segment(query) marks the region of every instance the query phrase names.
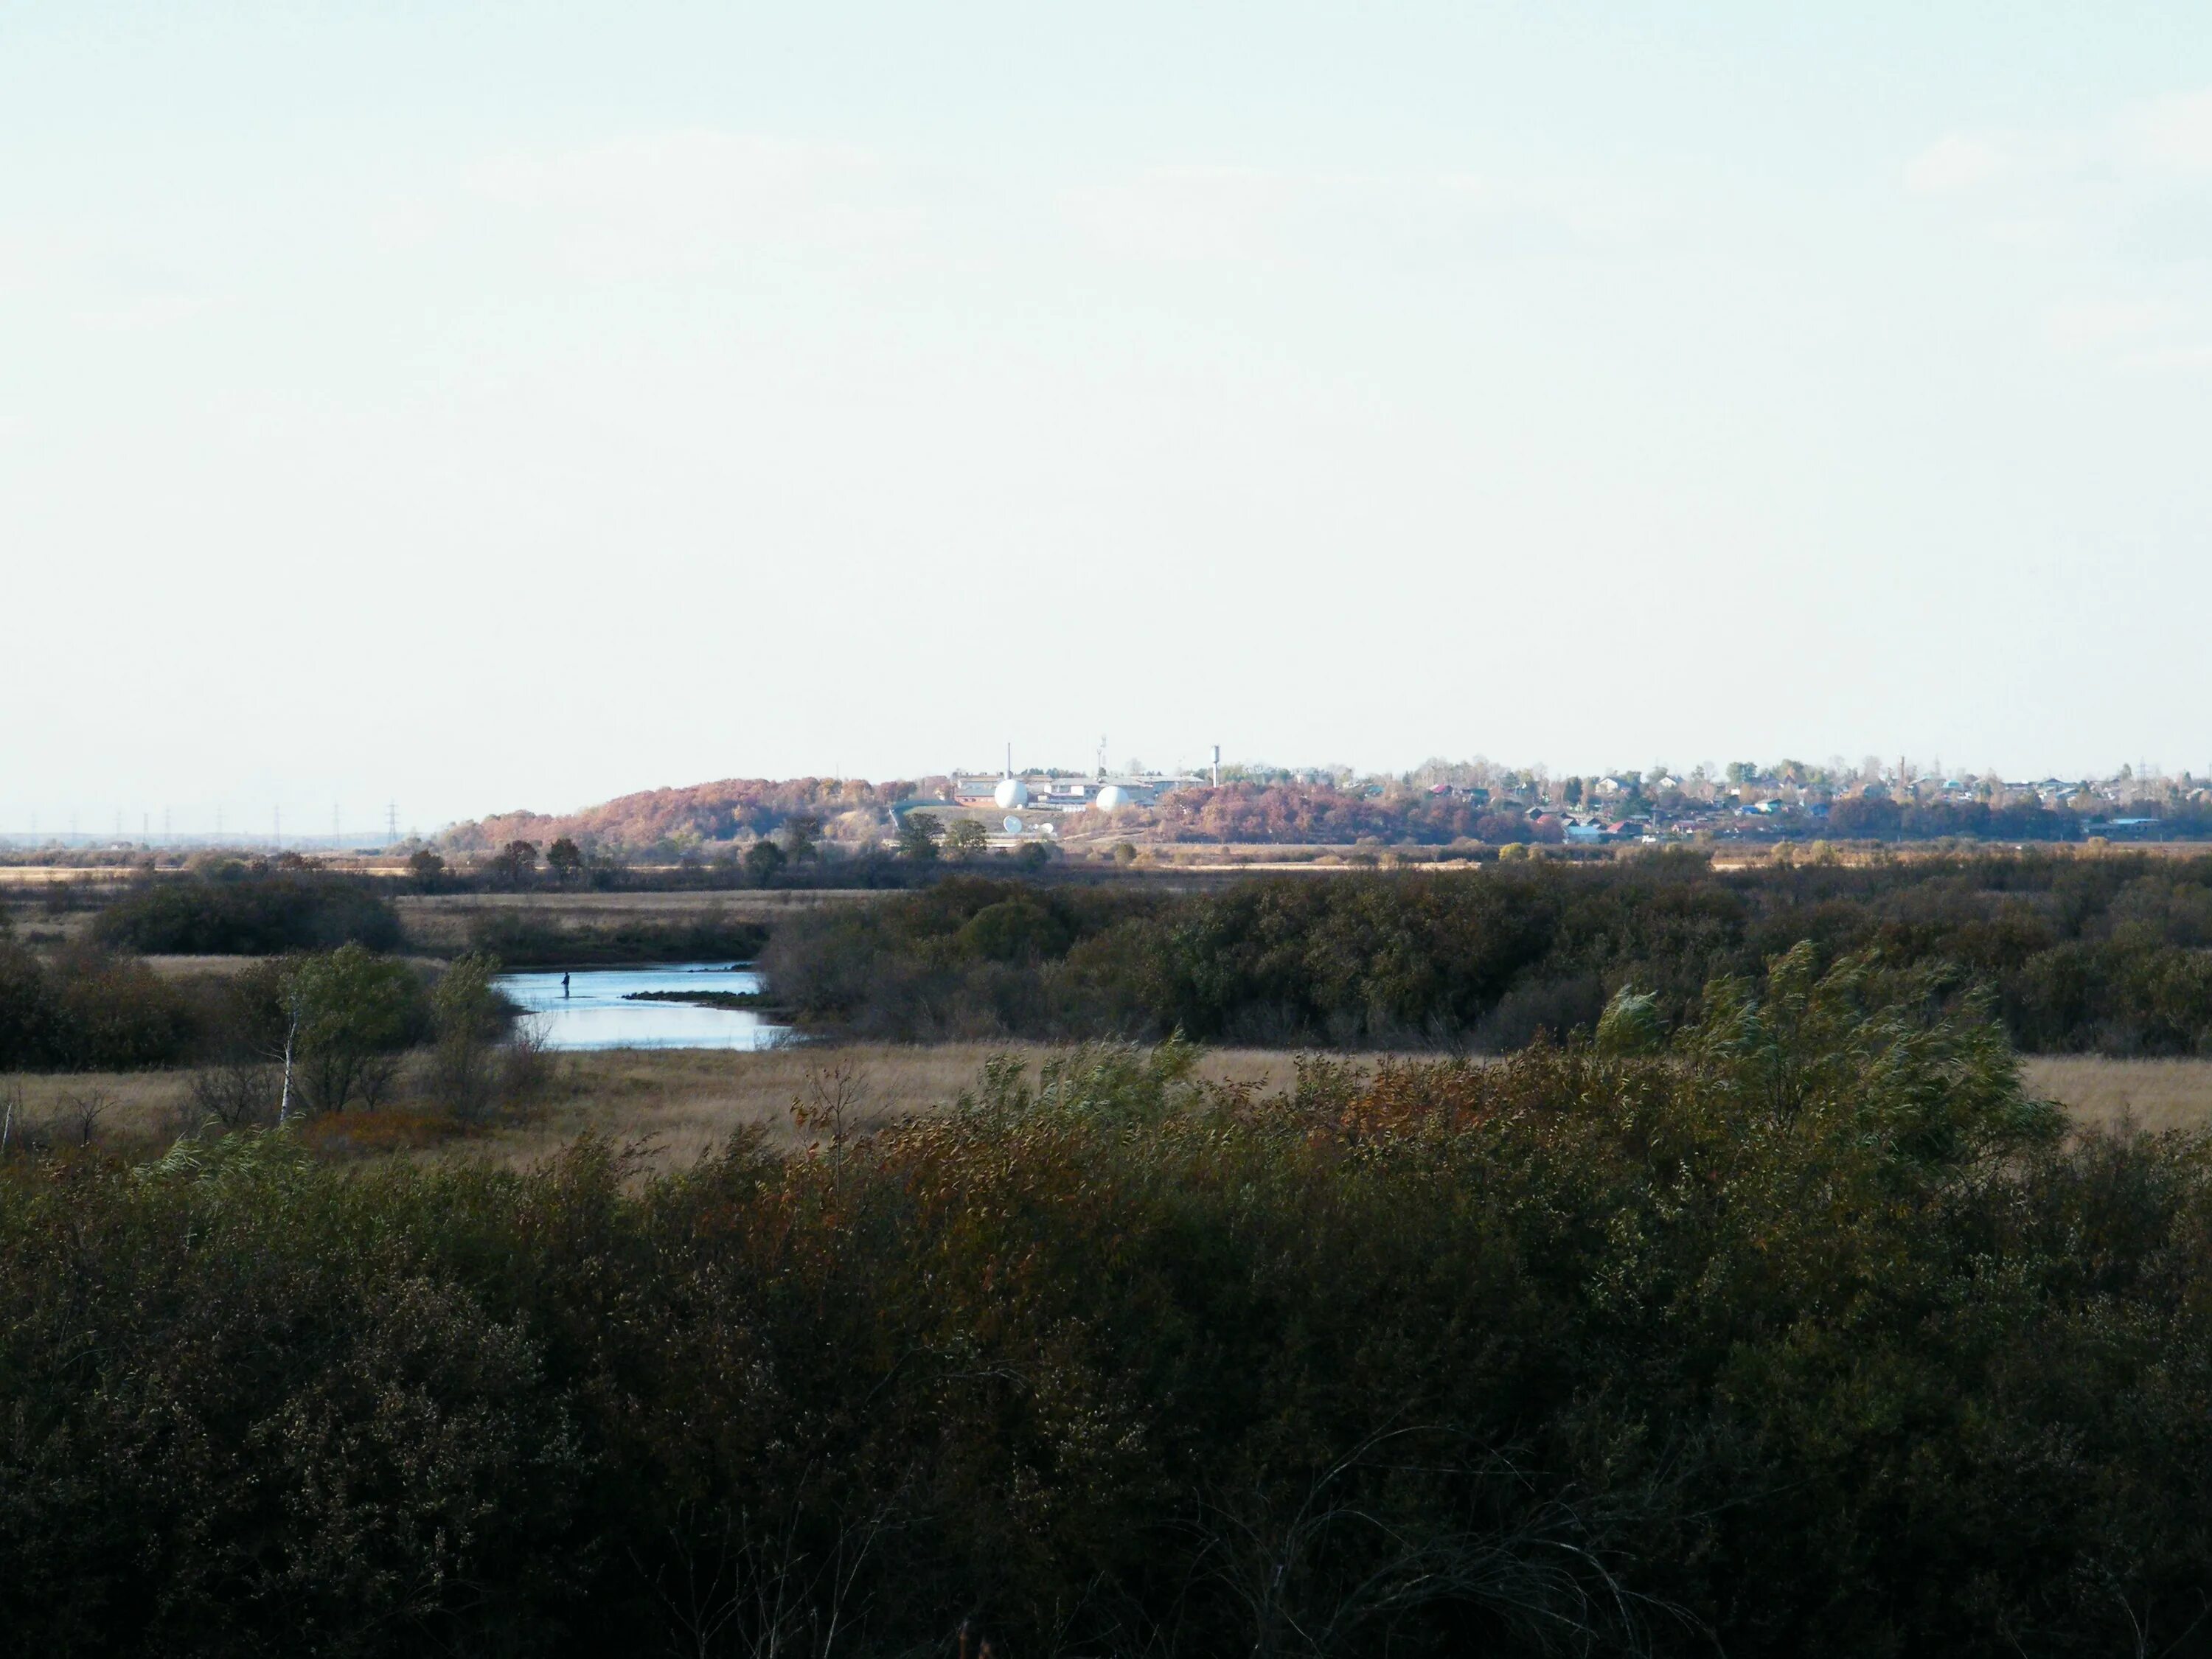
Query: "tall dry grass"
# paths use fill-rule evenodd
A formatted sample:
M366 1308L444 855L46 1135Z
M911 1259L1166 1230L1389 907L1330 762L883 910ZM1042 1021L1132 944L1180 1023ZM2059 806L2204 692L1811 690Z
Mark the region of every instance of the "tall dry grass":
M2030 1094L2063 1103L2083 1125L2111 1129L2128 1121L2146 1130L2195 1130L2212 1127L2212 1059L2115 1060L2095 1056L2030 1056L2022 1060L2024 1083Z
M419 1158L487 1157L507 1166L523 1168L563 1148L586 1130L650 1147L646 1164L664 1170L689 1163L745 1127L762 1127L781 1143L794 1139L789 1108L808 1093L811 1076L830 1064L848 1066L869 1113L900 1115L940 1107L975 1085L987 1059L1011 1054L1030 1073L1057 1051L1046 1045L967 1042L927 1046L878 1044L805 1045L769 1051L617 1050L555 1055L545 1097L527 1114L428 1148L411 1145L402 1149ZM2083 1125L2111 1128L2126 1121L2151 1130L2212 1128L2212 1060L2120 1060L2082 1056L2024 1059L2024 1082L2030 1095L2062 1102ZM105 1100L96 1139L118 1146L155 1146L176 1133L197 1073L184 1069L161 1072L21 1074L0 1079L0 1091L17 1090L21 1111L37 1122L65 1117L74 1102L95 1093ZM1268 1094L1292 1085L1296 1055L1288 1050L1218 1049L1204 1054L1198 1072L1208 1080L1249 1082ZM411 1072L401 1079L402 1097L419 1091L422 1079ZM362 1136L359 1149L373 1150L374 1136Z

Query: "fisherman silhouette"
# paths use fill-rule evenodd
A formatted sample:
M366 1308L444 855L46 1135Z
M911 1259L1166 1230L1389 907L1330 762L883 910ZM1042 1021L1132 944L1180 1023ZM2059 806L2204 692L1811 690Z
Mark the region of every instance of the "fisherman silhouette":
M562 981L564 999L569 998L570 994L570 976L568 973L564 972Z

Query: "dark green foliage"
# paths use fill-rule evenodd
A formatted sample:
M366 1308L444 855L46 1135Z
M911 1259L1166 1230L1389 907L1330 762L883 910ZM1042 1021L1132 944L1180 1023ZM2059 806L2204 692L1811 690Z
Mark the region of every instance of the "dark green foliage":
M499 1102L526 1092L541 1057L539 1048L526 1031L513 1032L518 1007L495 987L501 965L495 958L472 952L453 961L440 976L429 996L434 1044L428 1079L428 1093L450 1113L465 1123L480 1120Z
M95 921L96 935L106 944L147 953L273 955L292 951L330 950L350 942L379 951L397 950L402 939L398 914L368 879L311 871L247 871L234 864L209 877L155 878L101 913Z
M1810 938L1822 960L1873 946L1895 964L1935 963L1992 988L2014 1042L2032 1051L2166 1054L2212 1053L2212 860L1990 858L1853 869L1815 865L1715 875L1700 858L1674 854L1599 867L1525 863L1449 874L1353 875L1243 881L1211 893L1178 896L960 879L859 911L817 912L783 925L763 959L781 1000L809 1018L879 1036L1161 1036L1178 1030L1202 1040L1252 1043L1514 1049L1537 1035L1591 1030L1615 993L1632 984L1664 1024L1684 1017L1715 976L1753 972L1764 959Z
M896 838L897 852L900 858L920 864L934 863L939 855L938 844L946 833L944 823L936 814L910 811L900 819Z
M1822 828L1827 835L1852 839L1927 839L1954 836L2001 842L2062 842L2079 839L2085 832L2084 821L2074 812L2033 804L1993 806L1986 803L1943 801L1904 805L1886 795L1869 797L1858 793L1836 799ZM2093 820L2085 828L2092 832L2100 826ZM2179 831L2185 827L2179 820L2172 828Z
M0 1070L125 1070L175 1063L193 1052L201 1027L200 1011L186 994L155 975L142 961L89 947L71 948L48 963L24 946L0 940Z
M784 850L772 841L763 839L756 842L747 849L743 860L748 876L762 886L768 886L790 860Z
M2198 1141L2059 1138L2055 1113L2023 1099L2000 1032L1942 976L1850 957L1822 972L1808 948L1758 981L1722 982L1666 1043L1625 1054L1540 1046L1504 1065L1304 1066L1294 1093L1273 1101L1191 1084L1188 1049L1077 1051L1032 1078L1002 1062L957 1109L785 1160L744 1139L681 1176L646 1179L592 1140L536 1172L319 1166L280 1134L187 1143L149 1170L67 1160L0 1167L0 1624L15 1651L69 1654L952 1654L963 1622L1003 1655L1434 1655L1642 1651L1742 1656L2191 1652L2212 1584L2212 1166Z
M342 1106L361 1092L377 1093L392 1070L391 1057L428 1036L431 1020L423 979L412 966L354 946L256 961L238 973L172 981L155 974L142 959L79 945L45 960L26 948L0 941L0 1070L130 1070L203 1063L247 1066L279 1059L291 1033L306 1105Z
M347 945L331 953L287 961L277 971L279 1009L295 1053L295 1075L307 1110L341 1112L357 1097L373 1108L389 1087L399 1053L430 1034L434 1009L422 981L405 963ZM465 957L463 975L471 977L476 964Z

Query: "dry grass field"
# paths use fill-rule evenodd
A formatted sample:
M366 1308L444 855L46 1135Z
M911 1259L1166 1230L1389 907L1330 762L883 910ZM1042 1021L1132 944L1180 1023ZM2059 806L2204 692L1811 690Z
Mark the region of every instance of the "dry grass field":
M974 1084L988 1057L1010 1052L1033 1067L1054 1051L1037 1045L967 1043L921 1047L885 1045L801 1046L752 1053L703 1050L612 1051L555 1056L544 1098L525 1116L447 1139L405 1107L322 1126L317 1134L333 1152L392 1151L416 1157L482 1156L513 1166L529 1164L591 1130L638 1148L645 1165L667 1168L692 1160L741 1129L757 1127L788 1145L794 1138L790 1107L814 1094L832 1066L845 1071L855 1121L878 1121L945 1103ZM2092 1058L2029 1058L2023 1067L2030 1092L2066 1103L2083 1124L2110 1127L2127 1121L2150 1130L2212 1128L2212 1060L2117 1060ZM27 1119L57 1138L76 1139L90 1109L94 1139L121 1149L156 1149L185 1124L191 1072L27 1075L0 1080L0 1102L14 1092L18 1121ZM1295 1056L1285 1051L1223 1049L1205 1054L1200 1074L1213 1081L1249 1081L1266 1091L1290 1085Z
M975 1083L987 1060L997 1054L1015 1054L1032 1069L1054 1051L1039 1046L975 1043L917 1047L880 1045L790 1048L752 1053L704 1051L613 1051L564 1056L547 1103L527 1122L488 1136L479 1149L501 1161L526 1164L591 1130L649 1148L649 1163L665 1166L689 1162L747 1127L759 1127L786 1145L799 1139L791 1117L794 1103L818 1107L836 1073L843 1073L851 1121L865 1127L949 1103ZM1292 1057L1274 1052L1225 1050L1206 1054L1200 1073L1210 1079L1252 1081L1265 1089L1289 1083Z
M2212 1128L2212 1060L2114 1060L2092 1056L2029 1057L2022 1062L2026 1085L2031 1095L2065 1103L2080 1122L2111 1128L2127 1121L2147 1130Z
M527 1115L452 1140L424 1136L404 1099L387 1126L362 1121L357 1139L337 1121L321 1126L319 1139L358 1149L392 1149L434 1156L477 1155L518 1166L536 1161L590 1130L641 1148L646 1164L664 1168L692 1160L741 1129L757 1127L786 1143L793 1139L791 1105L809 1099L830 1067L843 1071L854 1121L878 1122L947 1103L974 1084L990 1055L1012 1052L1033 1067L1054 1051L1040 1046L975 1044L917 1047L885 1045L803 1046L764 1051L618 1050L555 1055L544 1097ZM96 1106L94 1139L122 1148L155 1149L183 1128L193 1073L174 1071L129 1073L26 1074L0 1081L0 1101L15 1090L17 1114L58 1139L76 1139L88 1103ZM1223 1050L1205 1054L1200 1073L1210 1079L1249 1081L1264 1089L1288 1085L1293 1057L1281 1052Z

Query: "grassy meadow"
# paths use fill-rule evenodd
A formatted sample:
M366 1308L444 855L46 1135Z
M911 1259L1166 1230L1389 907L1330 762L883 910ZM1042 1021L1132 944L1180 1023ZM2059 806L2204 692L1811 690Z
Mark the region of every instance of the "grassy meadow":
M616 1050L553 1055L532 1100L484 1122L463 1127L424 1111L418 1096L427 1078L402 1079L398 1101L386 1109L350 1112L318 1131L317 1145L331 1156L485 1160L515 1169L555 1156L586 1132L641 1148L642 1167L672 1170L710 1155L737 1133L757 1129L787 1147L809 1139L790 1113L842 1077L855 1120L870 1126L940 1109L977 1085L988 1060L1009 1057L1031 1074L1065 1049L1034 1043L949 1042L936 1044L796 1044L765 1051ZM2070 1121L2084 1128L2212 1131L2212 1060L2113 1060L2095 1056L2028 1057L2021 1061L2025 1091L2064 1106ZM153 1156L191 1126L196 1068L121 1072L18 1073L0 1080L0 1102L12 1097L23 1118L76 1130L91 1105L93 1143L135 1157ZM1208 1082L1247 1084L1265 1095L1293 1086L1300 1053L1283 1049L1200 1049L1194 1074ZM1378 1062L1355 1055L1346 1063L1364 1076Z

